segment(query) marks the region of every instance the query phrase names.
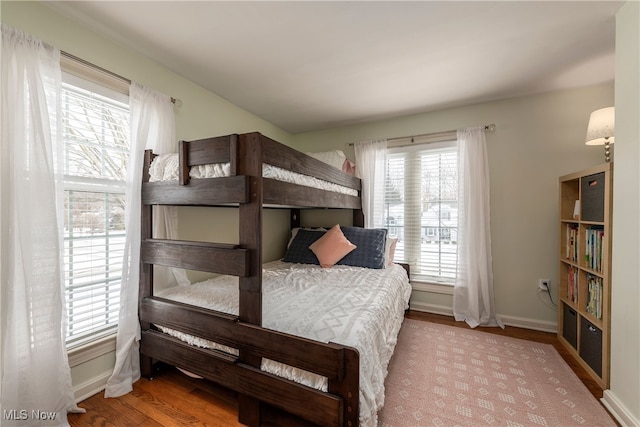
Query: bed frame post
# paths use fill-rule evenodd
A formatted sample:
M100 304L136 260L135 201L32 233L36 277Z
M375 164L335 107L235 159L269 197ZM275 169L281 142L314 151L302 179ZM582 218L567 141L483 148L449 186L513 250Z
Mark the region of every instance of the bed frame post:
M357 427L359 424L359 415L360 411L359 404L359 370L360 368L358 351L354 349L343 349L343 373L339 379L335 380L330 379L328 383L328 388L329 392L334 393L340 396L344 399L343 410L342 414L343 418L343 426L350 427Z
M138 307L138 313L140 313L141 305L145 297L149 297L153 296L153 265L145 263L140 260ZM152 238L152 223L153 219L152 214L153 205L141 204L141 243L146 240ZM140 354L140 363L141 375L145 378L152 379L152 359L151 357ZM151 162L155 156L152 154L151 150L146 150L144 154L144 163L142 175L143 177L143 184L149 180L149 169ZM144 322L140 321L141 331L149 330L151 326L149 322Z
M263 192L262 165L262 152L261 135L257 133L240 135L237 147L237 174L249 176L249 202L239 204L239 247L250 250L250 272L248 276L239 278L239 320L260 326L262 325L262 214ZM239 395L239 422L251 426L260 426L261 404L259 400L247 396ZM261 357L255 355L245 348L239 348L239 361L260 369Z
M353 217L353 226L358 227L364 227L364 214L362 209L354 209L352 213Z
M260 134L254 133L240 136L238 155L238 173L249 177L249 203L239 203L239 246L250 251L250 274L246 277L240 277L239 319L242 321L261 326L262 322L262 213L263 191L262 168L262 147L260 143Z
M290 228L291 230L295 228L301 227L301 216L300 218L301 213L300 209L296 209L292 208L291 210L290 208Z
M180 140L179 143L179 164L178 168L179 174L179 185L187 185L190 179L189 172L190 168L188 163L189 157L188 147L189 141Z

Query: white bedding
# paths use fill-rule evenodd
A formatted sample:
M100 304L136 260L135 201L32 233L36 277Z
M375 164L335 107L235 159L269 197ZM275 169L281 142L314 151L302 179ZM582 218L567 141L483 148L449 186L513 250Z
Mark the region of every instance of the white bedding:
M263 164L263 177L329 191L356 196L358 193L356 190L333 183L327 182L317 178L293 172L271 165ZM179 176L179 168L178 155L176 153L157 156L153 161L150 167L150 182L177 180ZM190 168L190 177L195 179L225 177L230 175L230 163L217 163L211 164L194 166Z
M325 269L315 265L294 264L277 261L263 265L263 327L323 342L334 342L357 348L360 354L360 425L365 426L377 426L377 411L384 405L384 383L388 365L397 341L397 337L411 293L411 288L404 270L397 265L384 269L370 269L346 266L336 266ZM230 276L220 276L213 279L183 287L172 288L159 295L165 298L237 315L238 311L238 278ZM316 388L326 390L326 378L263 358L262 369ZM163 331L195 345L210 348L221 348L217 344L162 327ZM225 351L238 353L226 347Z

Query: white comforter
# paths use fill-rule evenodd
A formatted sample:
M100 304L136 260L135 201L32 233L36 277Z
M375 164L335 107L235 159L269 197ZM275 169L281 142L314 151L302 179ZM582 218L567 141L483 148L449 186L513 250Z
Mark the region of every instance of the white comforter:
M336 266L326 269L317 266L276 262L265 264L263 271L263 327L323 342L334 342L357 348L360 354L360 425L365 426L377 426L377 411L384 405L384 385L388 364L396 344L398 334L410 296L411 288L404 270L398 265L385 269L372 269L344 266ZM238 278L229 276L222 276L199 283L170 289L158 296L232 314L238 314ZM291 379L316 388L326 390L326 378L265 359L262 365L263 370ZM221 348L217 344L162 327L165 332L198 346L212 348ZM236 353L232 348L224 350Z
M358 192L356 190L333 183L324 181L314 177L293 172L271 165L263 164L263 177L320 189L350 195L357 196ZM174 180L177 180L179 176L179 168L178 155L176 153L157 156L153 161L149 169L150 178L150 182ZM194 166L190 168L190 178L210 178L225 177L230 175L230 163L217 163L213 164Z

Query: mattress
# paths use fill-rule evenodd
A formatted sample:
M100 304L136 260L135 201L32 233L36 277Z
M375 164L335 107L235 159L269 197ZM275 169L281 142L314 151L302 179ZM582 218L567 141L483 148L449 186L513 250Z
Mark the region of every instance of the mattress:
M358 196L358 191L353 189L329 182L310 176L290 171L271 165L263 164L263 177L333 192L355 196ZM177 180L179 176L179 165L178 154L173 153L164 155L157 156L152 163L149 170L150 178L150 182ZM190 178L198 179L203 178L214 178L230 176L230 163L216 163L212 164L194 166L190 168Z
M377 426L377 413L384 405L384 386L388 365L397 341L397 337L412 290L403 267L395 265L385 269L373 269L345 266L335 266L326 269L313 265L287 263L276 261L263 265L263 327L323 342L333 342L357 348L360 355L360 426ZM237 315L238 311L238 277L220 276L203 282L164 291L159 296L169 299ZM327 378L263 358L262 369L266 371L318 389L326 391ZM161 328L164 332L197 346L218 349L237 354L234 350L197 337L190 336L167 328Z

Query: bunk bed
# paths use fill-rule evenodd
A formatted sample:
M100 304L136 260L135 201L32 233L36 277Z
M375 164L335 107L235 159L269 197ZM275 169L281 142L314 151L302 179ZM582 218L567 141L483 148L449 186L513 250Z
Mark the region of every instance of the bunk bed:
M327 426L355 426L360 425L361 361L358 349L352 346L302 337L263 326L263 290L281 281L283 270L300 275L308 275L308 271L279 262L263 270L262 250L262 211L264 207L291 207L291 228L300 226L300 208L334 208L353 209L353 225L363 227L359 179L258 133L249 133L180 142L176 180L148 180L155 156L150 150L145 153L142 189L142 228L139 302L141 374L148 379L153 376L153 362L160 361L173 365L237 391L239 396L239 422L250 426L283 424L292 415L303 424ZM153 205L214 206L237 205L239 210L238 244L231 244L153 239ZM165 293L154 295L153 265L217 273L237 295L237 307L229 309L199 303L198 298L184 299ZM263 365L263 359L321 378L322 386L269 372ZM411 289L403 269L403 278L398 280L403 290L397 290L401 314L406 307ZM392 350L402 320L396 307L386 344ZM278 177L266 178L265 165L297 174L287 182ZM300 174L329 184L330 190L302 184ZM225 170L211 178L199 172L212 166ZM191 345L189 339L199 339L216 345ZM383 378L390 355L386 355L382 363ZM309 266L320 274L321 266ZM281 275L269 282L272 274ZM339 266L346 270L359 268ZM187 286L193 290L200 284ZM367 420L376 420L369 413ZM228 277L234 278L229 286Z

